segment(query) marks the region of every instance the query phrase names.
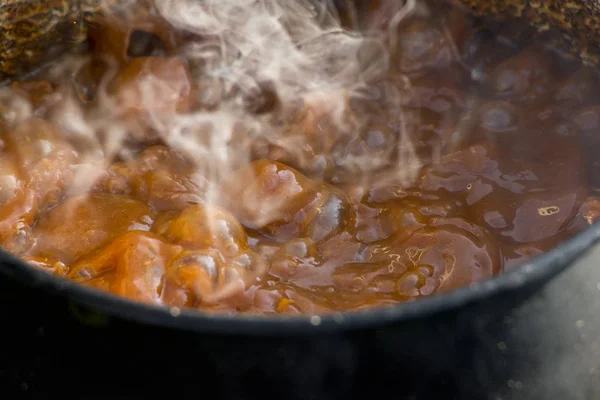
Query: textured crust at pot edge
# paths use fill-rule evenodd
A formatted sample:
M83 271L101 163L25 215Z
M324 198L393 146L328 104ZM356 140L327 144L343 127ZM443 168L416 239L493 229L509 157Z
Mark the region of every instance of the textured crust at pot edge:
M0 78L17 75L33 68L44 60L44 56L48 53L53 54L49 49L57 49L66 50L75 48L86 39L87 25L93 20L96 15L105 11L116 4L125 3L125 0L0 0Z
M472 9L477 14L482 16L513 17L524 17L540 30L547 30L551 28L556 28L563 33L556 46L580 58L587 64L600 64L600 0L450 0L462 4Z

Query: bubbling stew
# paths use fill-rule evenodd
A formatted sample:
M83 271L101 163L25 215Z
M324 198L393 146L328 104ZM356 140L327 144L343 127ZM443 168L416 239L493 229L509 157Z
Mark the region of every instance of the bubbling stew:
M103 16L90 27L87 53L67 57L24 78L11 80L0 97L0 242L3 248L27 261L31 266L90 287L141 302L206 311L284 314L333 312L391 305L445 292L494 277L550 249L588 227L599 216L600 206L587 158L600 130L600 80L597 70L568 59L550 45L551 33L538 34L518 21L500 24L476 19L463 9L425 2L392 27L393 2L373 2L359 16L339 13L339 23L347 30L379 38L385 52L366 45L362 59L387 58L385 73L366 77L359 87L315 97L284 98L272 82L227 87L216 74L203 74L207 66L188 56L211 48L210 35L175 26L141 1L133 12ZM228 95L243 99L238 120L223 119L232 135L217 146L209 124L201 116L221 114ZM175 145L165 133L174 114L187 122ZM255 135L246 115L270 127L271 135ZM253 56L241 49L237 62ZM233 148L247 150L242 157L228 151ZM112 139L117 131L122 133L116 145ZM289 38L298 33L289 25ZM215 167L225 159L228 168Z

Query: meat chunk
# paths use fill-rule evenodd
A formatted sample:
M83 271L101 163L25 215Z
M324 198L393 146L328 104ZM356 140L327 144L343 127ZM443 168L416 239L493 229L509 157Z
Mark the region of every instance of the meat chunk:
M32 233L37 241L32 253L39 256L58 255L59 260L64 263L69 264L125 233L131 230L150 230L153 220L152 212L148 206L140 201L119 195L97 193L88 195L78 195L67 200L42 217Z
M357 216L354 230L357 238L360 242L368 244L383 240L395 235L401 234L407 237L416 231L430 224L437 218L449 218L459 215L460 208L450 201L440 200L424 200L417 196L405 194L400 198L394 198L388 199L385 193L372 193L357 206ZM385 199L387 201L379 202L375 200Z
M18 191L23 189L23 178L16 158L14 154L0 153L0 207L16 197Z
M435 69L448 67L455 58L452 39L443 29L432 21L425 18L414 18L400 25L397 36L398 43L398 47L396 58L394 63L401 72L406 74L413 75L421 73L425 70L435 68Z
M277 108L272 117L273 134L265 138L260 138L252 143L252 159L269 159L281 162L295 168L312 177L329 178L334 175L338 167L337 162L342 160L344 147L356 136L355 131L359 124L350 103L349 93L339 91L286 103Z
M248 248L246 232L235 217L220 207L208 205L198 205L187 208L174 218L161 221L161 223L154 226L153 231L161 235L171 242L190 248L216 248L228 255L235 255Z
M121 111L125 113L155 113L184 112L189 111L193 104L193 83L188 68L184 62L176 58L144 57L138 57L126 64L117 76L111 86L116 90L117 98Z
M71 165L78 159L78 155L72 146L65 140L63 132L50 123L40 119L31 119L16 127L6 135L6 152L16 154L21 173L26 182L26 188L34 192L38 207L42 210L54 204L60 200L63 191L67 188L73 177Z
M196 99L194 82L187 65L183 60L176 58L148 57L138 57L133 59L122 68L114 79L109 85L109 92L113 94L116 101L117 112L129 126L130 135L132 139L143 142L155 139L154 132L165 128L168 118L176 114L187 113L194 107Z
M312 181L299 172L278 162L260 160L253 163L234 174L223 186L222 201L246 228L257 230L279 241L285 241L295 237L309 237L317 241L325 240L343 229L353 217L348 198L343 192L318 181Z
M192 205L204 202L204 195L208 182L198 172L193 163L178 152L162 146L151 146L142 152L133 160L115 163L110 166L107 172L96 184L95 189L113 193L129 194L148 202L153 208L159 211L168 210L181 210Z
M32 118L19 125L9 132L6 133L6 147L5 151L15 154L18 158L20 166L25 169L29 169L52 154L53 152L64 148L68 148L69 144L65 141L63 132L55 126L44 120L36 118Z
M277 278L288 281L293 278L296 274L304 269L314 268L318 263L317 249L314 243L308 239L294 239L284 244L276 250L274 254L269 259L269 273Z
M13 82L11 86L15 94L22 96L29 101L32 106L34 115L38 117L42 117L55 105L63 99L63 94L58 91L51 82L43 80L33 81Z
M561 80L557 83L553 97L554 100L560 104L557 104L567 112L575 107L579 107L590 102L595 100L600 86L600 78L597 71L593 68L588 66L582 66L576 72Z
M323 242L347 230L346 228L352 224L355 218L353 208L348 198L344 192L330 185L323 185L322 193L324 194L322 202L314 207L306 223L305 229L302 233L317 243Z
M252 163L247 167L235 173L223 186L223 203L238 219L245 226L251 229L262 230L274 233L277 227L292 223L298 218L304 219L306 214L301 212L307 205L315 201L319 196L317 185L297 171L280 163L266 160L260 160Z
M542 98L550 93L558 76L552 67L553 63L550 59L548 52L542 48L533 47L524 50L517 54L496 65L490 73L485 86L488 92L498 98L508 98L512 101L530 104Z
M29 236L28 230L37 214L56 204L62 197L65 190L69 185L73 178L72 164L77 160L78 155L72 147L64 141L61 131L49 123L38 119L29 119L6 134L6 153L14 156L3 157L8 167L6 171L12 173L4 177L7 187L14 188L13 197L5 193L10 199L0 207L0 240L6 243L11 242L8 246L15 250L13 239L17 238L20 243L18 253L24 251L26 247L23 238Z
M239 222L228 212L216 206L206 205L197 205L184 210L178 215L164 218L153 227L153 231L164 237L170 242L188 249L171 262L167 278L170 302L174 303L200 301L212 303L231 297L242 292L266 271L266 263L263 257L249 248L247 236Z
M244 261L240 262L240 257L235 261L228 260L217 251L209 249L185 251L172 260L167 271L165 287L169 296L169 304L182 305L193 303L208 305L231 301L231 299L242 294L248 288L255 283L257 278L265 271L264 260L255 253L247 252L243 253Z
M594 135L594 132L597 132L600 127L600 105L593 105L591 106L583 107L572 114L571 119L578 127L582 131L590 135ZM596 144L598 139L596 137Z
M158 304L167 304L175 306L190 306L218 304L244 292L264 270L264 260L259 256L249 251L243 252L234 257L224 255L217 249L208 248L187 250L178 245L168 243L155 234L141 231L133 231L118 237L95 254L83 258L73 265L68 275L72 279L89 285L107 290L130 299Z
M164 275L170 260L181 252L181 248L166 243L158 237L147 232L133 231L117 238L97 253L80 260L71 267L68 277L73 280L108 290L118 295L134 300L158 304L162 304Z
M3 247L14 254L21 255L30 249L33 244L33 238L31 232L31 226L37 213L37 202L34 192L30 190L25 189L16 191L15 197L0 207L0 241Z

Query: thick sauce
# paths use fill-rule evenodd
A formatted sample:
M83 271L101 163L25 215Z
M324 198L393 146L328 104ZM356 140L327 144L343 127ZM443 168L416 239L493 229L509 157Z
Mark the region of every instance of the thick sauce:
M258 141L252 144L252 158L216 184L219 196L208 196L209 179L187 155L163 144L149 127L149 119L158 114L183 113L214 107L210 82L196 79L198 69L176 53L190 38L171 29L165 21L143 14L134 25L115 19L94 25L92 55L67 84L43 78L12 83L12 93L31 107L31 115L23 120L17 119L22 103L3 103L0 149L0 241L4 248L26 259L35 267L96 288L140 301L205 310L262 313L312 313L390 305L454 289L497 275L549 249L592 224L600 211L600 199L592 196L585 149L600 129L600 85L597 71L562 59L539 38L522 43L529 33L511 26L492 33L462 11L449 9L439 17L412 16L400 25L388 77L370 83L362 96L350 96L343 124L333 124L333 116L313 105L301 104L279 109L268 90L248 105L252 113L273 113L280 121L279 135L301 151ZM82 107L92 112L103 80L109 80L104 95L115 99L117 118L132 132L133 158L115 159L107 168L96 167L94 185L79 188L84 160L81 144L55 121L65 90L75 94ZM407 158L420 161L416 179L406 186L396 171L414 165ZM150 104L139 81L150 76L162 95ZM370 18L386 12L374 6Z

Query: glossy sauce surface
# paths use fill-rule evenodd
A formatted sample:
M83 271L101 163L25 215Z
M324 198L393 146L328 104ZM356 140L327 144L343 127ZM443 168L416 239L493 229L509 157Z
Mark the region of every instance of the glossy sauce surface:
M142 12L134 24L115 19L99 22L91 33L94 44L89 58L67 84L42 78L12 83L11 90L31 107L31 117L15 120L19 104L2 104L0 143L0 240L3 247L27 260L33 267L138 301L210 311L274 314L316 313L390 305L448 291L495 276L551 248L594 223L600 211L600 200L595 196L585 149L600 130L600 81L596 70L565 60L545 45L542 37L523 43L524 31L518 24L493 32L461 10L448 9L438 17L415 15L401 24L388 75L366 85L363 96L350 96L341 126L325 108L303 103L275 110L275 100L263 92L248 109L273 114L281 140L292 140L296 149L258 141L251 143L251 160L242 163L220 181L211 183L188 154L165 145L150 127L149 119L158 114L183 113L214 107L210 81L196 79L197 70L176 51L190 39L155 16ZM130 158L113 159L110 165L95 168L94 184L78 191L77 183L87 162L80 144L55 121L65 89L76 94L83 107L92 113L103 80L109 80L104 94L115 100L117 117L129 130L128 142L137 144ZM397 172L405 166L407 142L420 165L415 181L406 186ZM149 104L141 83L149 77L162 96ZM378 27L368 19L385 13L385 6L373 6L363 24ZM216 185L219 196L208 196L208 184ZM108 74L107 58L115 66Z

